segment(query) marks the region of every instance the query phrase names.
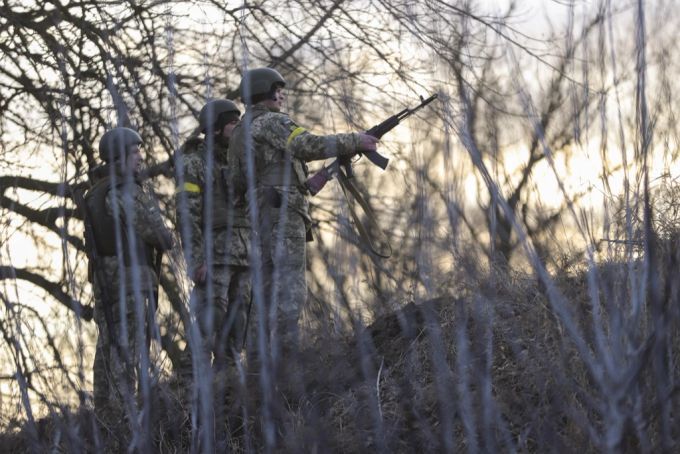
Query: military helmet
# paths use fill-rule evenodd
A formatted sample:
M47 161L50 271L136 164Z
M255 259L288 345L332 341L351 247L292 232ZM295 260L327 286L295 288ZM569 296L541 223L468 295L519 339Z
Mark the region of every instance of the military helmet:
M104 134L100 140L99 145L99 152L101 160L108 163L113 159L115 161L124 152L126 156L131 145L139 145L143 143L141 136L133 129L125 127L115 127Z
M209 101L204 105L199 114L199 126L201 131L205 132L211 122L217 132L225 126L223 124L221 128L217 125L218 121L225 123L234 119L238 120L240 116L240 111L235 103L226 99L215 99Z
M272 68L265 67L248 70L242 78L239 87L239 92L242 100L246 101L244 92L245 88L244 84L247 80L249 84L249 94L251 99L257 96L268 95L276 85L285 86L286 82L280 73Z

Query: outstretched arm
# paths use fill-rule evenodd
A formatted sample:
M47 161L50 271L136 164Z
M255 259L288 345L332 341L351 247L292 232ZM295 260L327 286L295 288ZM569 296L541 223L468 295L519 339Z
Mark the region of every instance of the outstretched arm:
M297 158L306 162L336 157L350 157L361 151L376 150L377 139L364 133L344 133L328 135L316 135L301 127L288 117L283 115L270 118L271 123L265 130L269 132L265 140L276 142L275 146L280 149L288 149Z

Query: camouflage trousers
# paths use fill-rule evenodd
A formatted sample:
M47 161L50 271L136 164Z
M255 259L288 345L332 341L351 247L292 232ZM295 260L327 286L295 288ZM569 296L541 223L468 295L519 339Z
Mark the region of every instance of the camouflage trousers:
M293 209L287 209L282 216L279 207L274 206L267 210L260 210L264 215L260 227L261 249L263 280L263 304L259 307L264 313L251 314L251 319L256 319L258 323L251 323L251 332L256 332L256 325L262 329L257 330L266 338L257 341L258 348L254 349L248 359L249 370L254 372L268 370L271 378L271 387L268 391L272 397L270 404L277 437L284 436L287 430L285 422L290 406L301 401L304 389L299 351L299 328L298 324L302 309L307 297L306 270L306 237L307 225L302 215Z
M244 266L214 265L210 277L210 285L204 284L196 285L193 290L191 296L195 311L196 320L201 337L200 347L207 358L211 358L217 365L227 362L233 351L240 351L243 345L251 297L251 282L249 268Z
M251 286L250 271L248 267L227 265L214 265L210 276L210 285L196 285L193 290L191 296L195 311L196 320L201 338L199 345L202 360L207 362L202 364L194 359L195 370L208 365L212 365L212 382L210 386L210 396L202 396L212 402L213 410L207 421L199 421L199 432L209 431L209 438L217 443L217 451L222 452L227 439L225 428L227 413L226 409L233 397L228 391L229 387L235 380L234 356L240 352L244 345L251 299ZM201 379L211 375L202 374Z
M273 341L284 348L297 345L298 333L298 324L301 308L305 302L307 295L306 272L306 233L307 229L303 216L290 208L283 218L279 218L278 213L274 213L271 218L276 222L264 222L262 229L262 250L265 306L267 311L266 317L258 317L259 321L266 318Z
M112 305L107 319L104 303L100 298L95 298L95 320L99 330L93 367L93 394L95 410L101 422L114 438L120 438L122 443L126 442L126 434L129 430L128 412L136 406L137 400L139 369L141 349L137 341L137 329L139 325L135 311L135 299L133 295L128 295L125 300L126 339L121 339L121 312L118 305ZM143 302L146 309L146 297Z

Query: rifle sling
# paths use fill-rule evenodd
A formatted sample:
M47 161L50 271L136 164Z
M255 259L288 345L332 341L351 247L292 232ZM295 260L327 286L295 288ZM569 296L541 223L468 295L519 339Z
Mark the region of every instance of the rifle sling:
M389 258L392 254L392 248L384 232L380 229L374 212L355 184L354 179L349 179L341 169L337 173L337 177L347 201L350 212L359 234L361 240L373 253L382 258ZM375 244L369 231L360 218L355 207L350 198L350 195L359 205L364 212L370 228L374 231L378 232L383 238L381 242L386 247L387 251L379 250L381 248Z

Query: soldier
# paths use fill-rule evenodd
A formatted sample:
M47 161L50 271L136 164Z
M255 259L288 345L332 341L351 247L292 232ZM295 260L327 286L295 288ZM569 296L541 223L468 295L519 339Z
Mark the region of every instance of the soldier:
M201 346L206 359L213 357L213 369L216 386L214 390L217 424L221 423L220 403L223 397L227 371L232 364L232 353L237 353L243 346L251 289L248 254L250 238L250 225L246 218L244 200L236 201L231 197L226 165L230 136L240 117L240 112L234 102L224 99L217 99L207 102L199 114L199 126L185 144L182 151L183 179L178 178L177 199L177 225L180 231L190 276L194 283L192 297L201 338Z
M229 138L240 117L240 112L234 102L224 99L217 99L207 103L200 112L198 133L205 134L202 140L195 134L187 140L183 148L182 158L184 173L183 182L177 187L177 225L180 230L183 246L187 254L189 274L195 285L192 297L196 298L196 314L202 336L217 360L221 360L220 355L228 351L225 347L240 348L235 342L236 338L242 341L242 335L238 334L245 328L243 318L250 299L250 283L248 253L250 230L243 203L233 203L229 193L226 167ZM210 327L206 297L208 280L211 285L214 329ZM212 247L207 250L209 234ZM207 161L211 155L212 163Z
M95 298L95 319L99 331L93 368L94 396L95 409L103 422L113 430L125 414L132 418L136 399L137 380L140 376L140 360L145 342L140 345L146 317L153 317L158 281L159 252L172 248L172 236L165 226L156 202L138 179L142 158L140 147L142 140L137 131L118 126L105 133L99 142L99 153L104 165L99 173L103 175L85 195L86 228L90 261L90 279L93 283Z
M232 150L229 154L229 166L232 182L238 197L246 198L248 161L251 156L255 171L255 182L259 224L258 229L261 239L265 299L267 312L276 314L276 324L268 329L276 333L284 352L297 345L298 325L301 305L306 301L306 242L310 235L311 220L308 209L307 191L305 184L308 173L306 162L334 157L351 157L362 151L376 150L377 139L362 132L321 136L313 134L298 125L286 114L281 112L285 98L284 89L286 81L275 69L259 68L248 71L243 77L239 88L242 99L248 110L232 135Z

